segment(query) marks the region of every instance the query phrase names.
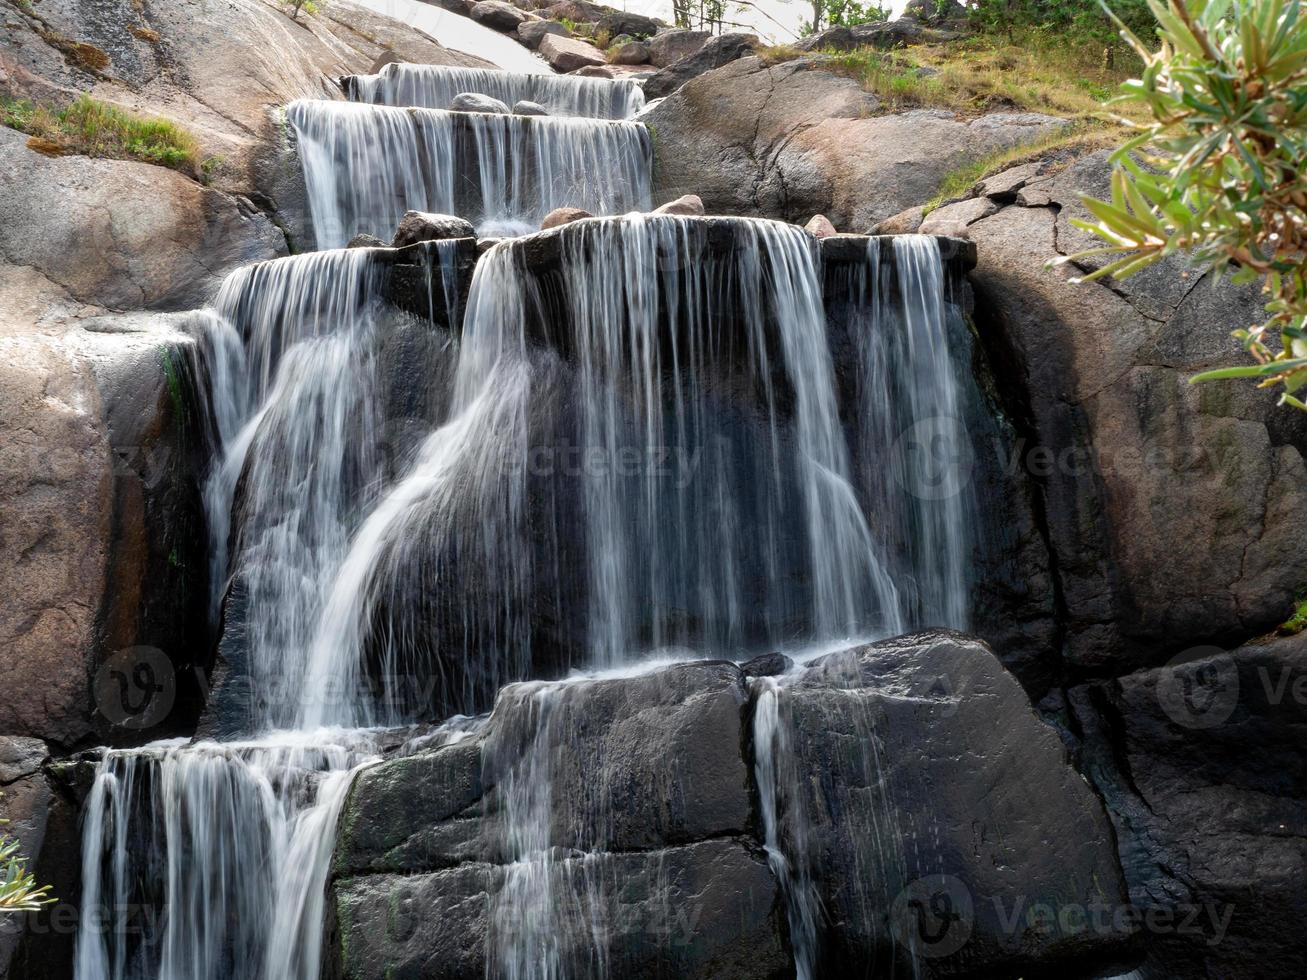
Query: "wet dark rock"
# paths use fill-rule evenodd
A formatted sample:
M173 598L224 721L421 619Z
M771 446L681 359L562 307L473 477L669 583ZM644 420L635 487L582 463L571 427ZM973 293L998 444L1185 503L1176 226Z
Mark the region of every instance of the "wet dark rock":
M773 676L784 674L793 667L793 661L783 654L776 652L755 657L741 664L741 670L746 678Z
M916 967L928 977L1016 975L1064 966L1089 974L1092 964L1113 965L1130 949L1133 928L1112 921L1126 899L1111 828L1097 797L1068 763L1058 734L1036 718L1021 687L986 646L958 633L918 634L823 658L782 690L781 711L790 720L800 784L799 803L810 825L809 865L823 907L820 975L887 974L912 967L904 939L923 950Z
M1145 976L1252 978L1301 976L1307 969L1307 956L1300 938L1300 911L1307 901L1307 766L1300 748L1307 724L1307 634L1255 642L1228 652L1202 647L1173 658L1172 664L1074 688L1069 697L1081 742L1082 767L1103 798L1116 829L1119 853L1134 908L1145 918Z

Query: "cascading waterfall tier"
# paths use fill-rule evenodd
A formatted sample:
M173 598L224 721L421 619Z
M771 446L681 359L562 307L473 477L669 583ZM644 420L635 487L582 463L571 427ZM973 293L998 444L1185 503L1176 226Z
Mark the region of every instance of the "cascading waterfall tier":
M319 980L324 899L337 819L354 770L376 759L373 741L364 733L295 734L247 743L160 744L139 749L109 751L100 763L86 807L83 843L82 928L77 939L76 980Z
M634 122L456 112L310 100L294 102L285 110L295 135L319 248L340 247L360 232L387 237L408 209L463 215L484 235L521 234L537 229L547 213L560 206L578 207L599 215L649 209L651 145L646 127Z
M309 677L353 680L365 673L434 679L433 702L408 709L440 713L479 710L505 681L581 665L610 667L671 646L706 656L738 656L808 639L890 634L903 627L898 594L855 493L825 334L818 256L813 239L792 226L767 221L632 216L583 222L492 249L478 264L465 323L452 421L429 439L412 471L377 508L353 543L318 631ZM304 724L351 724L407 717L370 713L309 715Z
M345 93L353 101L389 106L448 109L458 94L475 93L498 99L511 107L518 101L530 101L542 105L555 115L584 117L598 119L626 119L638 113L645 105L645 97L639 85L633 81L546 74L524 74L499 70L401 63L391 63L376 74L347 76L341 80Z
M237 741L174 742L104 753L87 803L83 844L83 911L88 917L77 941L76 980L318 980L325 889L337 818L354 770L378 758L374 732L289 730L300 718L310 643L333 572L345 555L350 537L384 486L390 468L408 461L383 423L390 419L382 361L398 353L420 370L422 347L411 342L414 333L438 342L442 329L397 310L385 300L397 262L408 261L428 293L412 305L441 308L446 324L458 314L457 257L468 243L443 242L401 250L342 250L281 259L240 269L227 278L212 308L196 316L201 375L208 381L214 454L206 491L217 593L225 628L209 721ZM353 702L358 694L339 690L332 695Z

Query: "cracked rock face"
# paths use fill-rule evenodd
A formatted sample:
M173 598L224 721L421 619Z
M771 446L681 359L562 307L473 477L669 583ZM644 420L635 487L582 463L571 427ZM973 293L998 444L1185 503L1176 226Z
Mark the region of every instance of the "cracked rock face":
M1134 907L1157 913L1147 946L1146 975L1204 978L1301 977L1307 969L1300 920L1307 894L1307 768L1300 746L1307 714L1307 635L1254 642L1233 651L1074 688L1069 695L1083 739L1082 766L1104 799L1117 831L1119 851Z
M562 975L585 976L594 955L607 956L614 976L761 977L790 975L794 934L786 911L791 882L766 858L759 778L775 771L783 807L778 840L792 864L811 873L824 911L815 938L823 976L908 966L909 898L928 892L940 874L953 883L966 926L951 948L917 960L917 976L976 976L1073 959L1082 966L1112 958L1124 948L1130 931L1107 927L1048 933L1024 918L1025 903L1119 906L1123 890L1101 804L1066 762L1057 734L1037 719L1019 685L984 645L955 633L917 635L828 657L804 674L749 681L740 666L719 662L682 664L635 677L511 685L488 718L433 748L365 770L352 790L341 821L332 894L338 932L328 953L348 978L502 976L520 941L553 944ZM779 765L758 770L761 699L781 687L777 718L796 751L772 753ZM693 929L694 942L677 941L684 928Z
M688 192L700 193L710 213L768 216L803 222L814 213L823 213L840 229L863 234L882 220L931 198L945 175L957 167L999 149L1036 138L1063 124L1057 118L1030 113L995 113L968 121L942 109L878 115L879 101L854 81L825 71L826 57L810 56L769 67L751 56L693 79L653 109L645 119L655 132L655 196L669 197Z
M1235 644L1284 620L1303 581L1299 543L1307 516L1306 419L1275 406L1275 395L1238 382L1191 386L1187 377L1205 368L1244 363L1244 356L1229 332L1262 319L1257 290L1190 274L1179 256L1123 283L1071 285L1074 267L1045 268L1045 262L1090 246L1091 238L1068 223L1080 210L1078 193L1106 194L1109 170L1104 155L1096 153L1056 175L1023 183L1012 204L967 226L980 258L974 276L983 335L1029 389L1027 444L1019 462L1044 486L1050 542L1058 561L1068 624L1065 656L1072 669L1115 673L1164 660L1174 652L1199 643Z

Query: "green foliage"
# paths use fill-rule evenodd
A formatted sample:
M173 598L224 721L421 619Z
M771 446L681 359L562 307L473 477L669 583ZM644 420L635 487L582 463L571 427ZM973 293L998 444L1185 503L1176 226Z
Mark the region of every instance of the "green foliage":
M1068 259L1110 255L1112 261L1085 278L1130 276L1175 253L1190 252L1201 267L1220 271L1233 267L1236 282L1262 281L1268 299L1266 322L1235 332L1256 363L1204 372L1191 381L1252 377L1263 387L1282 386L1281 403L1307 409L1297 392L1307 383L1307 115L1307 20L1299 0L1148 0L1160 28L1161 48L1152 51L1123 23L1122 34L1145 62L1141 78L1125 83L1116 103L1144 105L1150 117L1116 154L1110 201L1084 200L1095 220L1074 222L1107 244Z
M291 15L291 20L297 20L301 10L310 15L318 13L325 0L280 0L283 4L292 8Z
M980 31L1003 34L1011 38L1023 30L1033 29L1076 41L1106 45L1116 43L1117 33L1110 16L1096 3L1086 0L972 0L968 12L972 25ZM1153 24L1146 0L1113 0L1113 13L1138 33L1148 30Z
M19 852L19 843L0 833L0 917L9 912L35 911L55 901L49 894L49 886L37 886L33 877L26 869L26 860ZM0 824L8 822L0 819Z
M1288 620L1279 627L1278 632L1287 635L1292 635L1300 633L1307 629L1307 597L1300 597L1293 613Z
M73 153L102 157L134 159L171 168L193 176L200 170L198 143L190 133L172 121L139 115L82 94L64 109L28 101L0 101L0 123L29 134L29 148L52 155Z

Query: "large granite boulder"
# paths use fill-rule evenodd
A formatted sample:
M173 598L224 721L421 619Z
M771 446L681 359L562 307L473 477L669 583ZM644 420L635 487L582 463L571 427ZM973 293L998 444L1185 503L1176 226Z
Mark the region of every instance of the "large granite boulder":
M883 50L896 49L918 44L938 43L954 39L957 34L948 30L930 26L917 18L905 16L893 21L882 21L850 26L835 26L796 41L794 46L802 50L847 51L870 47Z
M0 690L0 732L38 737L65 748L88 740L122 742L173 731L195 715L196 677L191 667L202 664L207 644L204 626L207 591L206 532L200 497L204 432L189 366L191 341L165 324L108 318L67 336L0 336L5 381L0 387L0 486L7 503L0 517L0 565L6 580L23 584L0 597L0 659L6 684Z
M1057 732L1037 719L1018 684L985 645L959 634L937 633L909 636L821 658L806 671L764 685L755 713L755 754L774 753L778 797L785 802L780 833L797 879L806 875L813 884L809 901L822 910L815 927L815 962L820 975L913 973L930 977L1014 975L1062 964L1076 975L1093 975L1093 963L1109 965L1128 951L1133 928L1121 915L1126 899L1110 825L1094 792L1069 764ZM774 718L783 735L767 745L767 722ZM767 712L764 698L777 699Z
M1245 357L1229 333L1262 318L1258 291L1190 273L1181 255L1123 283L1072 284L1076 268L1045 264L1093 244L1068 221L1083 213L1079 193L1106 194L1109 170L1104 154L1095 154L1050 177L1027 171L1016 180L985 182L988 193L1013 203L968 225L980 259L974 274L982 338L1025 393L1011 407L1025 441L1013 464L1032 475L1040 489L1066 617L1065 659L1072 671L1118 674L1164 661L1174 652L1201 643L1236 644L1287 619L1303 579L1298 543L1307 518L1304 494L1307 417L1275 406L1275 395L1235 381L1191 386L1186 379L1203 368L1244 363Z
M538 49L542 57L558 72L570 72L590 66L606 65L607 61L605 54L592 44L577 38L553 34L545 34L539 42Z
M711 213L767 216L802 222L814 213L824 213L839 228L865 233L882 220L933 197L945 176L961 165L1056 130L1063 122L1052 117L1029 113L995 113L969 120L944 110L926 109L877 116L879 101L853 80L830 72L825 56L810 56L770 66L751 56L693 79L650 111L645 119L657 134L655 150L655 197L673 197L686 192L699 193Z
M470 8L470 17L476 22L497 31L508 33L513 31L526 21L531 20L534 16L503 0L481 0Z
M582 975L596 956L621 976L765 977L785 975L789 966L778 887L751 831L750 776L742 751L747 693L741 672L728 663L683 665L625 680L515 685L504 690L484 728L445 746L366 770L353 789L342 818L333 891L338 937L331 951L345 977L468 977L511 972L511 965L543 958L567 975Z
M1059 737L1035 717L1021 688L984 645L955 634L924 634L825 658L807 671L748 681L741 667L719 662L682 664L640 675L509 686L485 721L452 725L427 748L361 772L342 813L331 895L337 928L326 953L344 977L471 977L544 960L565 975L581 974L596 955L628 976L789 976L798 950L830 976L914 967L921 976L982 976L1068 966L1087 977L1128 950L1130 926L1063 925L1090 908L1118 909L1124 897L1109 827L1097 797L1067 763ZM938 887L958 903L958 923L946 920L948 949L921 945L937 922L917 918L939 911ZM794 910L805 873L825 913L809 937ZM768 860L764 841L782 848Z
M711 32L682 29L661 32L653 37L648 42L651 64L659 68L665 68L698 52L713 36Z
M644 85L645 94L651 99L668 95L692 79L737 60L751 55L762 45L757 36L745 33L730 33L712 37L647 80Z
M1146 941L1145 975L1206 978L1300 977L1307 968L1307 954L1300 939L1299 911L1307 902L1307 768L1300 747L1307 720L1307 636L1299 636L1263 639L1226 653L1214 648L1196 648L1164 666L1072 689L1071 700L1077 731L1083 734L1082 765L1103 797L1117 831L1119 850L1133 906L1141 912Z

